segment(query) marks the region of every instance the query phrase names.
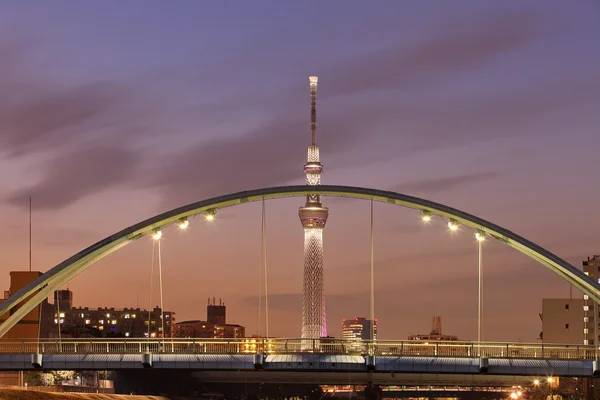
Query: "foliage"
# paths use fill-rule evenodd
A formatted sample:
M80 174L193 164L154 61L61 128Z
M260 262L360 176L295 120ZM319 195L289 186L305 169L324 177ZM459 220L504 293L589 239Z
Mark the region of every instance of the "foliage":
M29 372L24 375L24 381L27 385L32 386L49 386L54 385L55 381L54 380L54 375L50 373L38 372Z
M74 379L78 377L79 373L75 371L50 371L46 372L29 372L24 375L24 381L30 386L50 386L63 383L62 382Z

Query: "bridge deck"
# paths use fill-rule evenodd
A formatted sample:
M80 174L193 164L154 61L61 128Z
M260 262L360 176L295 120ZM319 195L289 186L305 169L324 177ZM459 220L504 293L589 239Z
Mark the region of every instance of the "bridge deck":
M151 368L168 369L239 371L259 369L266 371L296 371L365 372L373 369L377 373L450 374L472 374L542 376L550 375L573 376L592 376L597 368L595 351L592 346L507 343L435 342L400 341L352 342L336 339L314 340L286 339L163 339L104 339L69 339L60 341L42 340L0 341L0 370L27 370L35 368L77 370L110 370Z

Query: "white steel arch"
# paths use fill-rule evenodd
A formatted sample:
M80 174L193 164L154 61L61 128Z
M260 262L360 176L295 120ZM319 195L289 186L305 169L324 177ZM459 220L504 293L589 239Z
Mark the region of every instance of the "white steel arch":
M479 230L527 255L543 265L567 281L596 302L600 302L600 285L569 263L549 251L506 229L468 213L431 201L398 193L368 188L332 185L308 186L301 185L266 188L240 192L204 200L171 210L131 226L92 245L57 265L12 295L0 304L0 316L10 311L10 315L0 327L0 337L4 336L16 323L52 293L99 260L157 229L162 229L184 218L208 212L213 210L265 199L305 196L309 194L314 194L373 200L420 210L428 211L432 214L452 219L468 227Z

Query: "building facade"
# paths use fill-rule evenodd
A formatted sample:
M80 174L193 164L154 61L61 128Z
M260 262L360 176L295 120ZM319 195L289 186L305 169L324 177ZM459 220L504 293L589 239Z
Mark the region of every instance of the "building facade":
M207 308L207 320L206 322L214 324L222 325L226 325L226 307L221 298L218 305L216 302L215 298L210 299L209 297Z
M547 299L542 299L542 330L541 339L546 343L578 344L591 345L600 343L600 328L597 324L600 319L600 308L597 304L586 295L579 298ZM600 255L593 255L582 262L583 272L595 281L600 283Z
M6 339L24 339L45 338L49 336L49 332L53 329L51 324L53 307L46 299L31 311L3 336ZM3 301L11 295L43 274L38 271L10 271L10 286L9 290L5 291ZM0 323L3 323L9 316L8 312L7 314L0 316Z
M205 321L199 320L192 320L179 322L174 325L174 337L183 338L245 338L245 327L235 324L226 324L226 306L220 298L218 305L215 298L208 300L207 311L207 317Z
M121 309L104 307L97 308L79 307L72 307L73 293L69 290L60 290L55 292L54 321L55 328L50 333L50 337L58 337L59 331L62 337L127 337L138 338L149 337L153 338L160 337L172 337L172 329L175 323L175 313L170 311L162 312L159 306L150 311L139 308L125 308Z
M342 337L344 340L360 342L366 340L371 340L371 336L373 333L373 340L377 340L377 328L378 322L376 318L373 325L372 320L362 317L356 317L352 319L344 319L342 322Z
M190 321L183 321L175 324L174 333L174 337L181 338L245 338L245 327L234 324L227 324L221 325L199 320L192 320Z
M541 338L544 343L569 344L583 344L586 338L587 331L584 322L584 301L582 298L572 299L562 299L542 299L542 333ZM594 325L588 323L587 325Z

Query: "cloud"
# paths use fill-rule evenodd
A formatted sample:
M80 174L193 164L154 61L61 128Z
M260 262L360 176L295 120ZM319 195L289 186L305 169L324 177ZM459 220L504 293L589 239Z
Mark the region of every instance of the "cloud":
M479 173L474 173L451 176L440 178L427 179L399 184L390 190L401 193L410 193L427 194L451 190L456 188L488 181L500 176L500 173L496 172L483 172Z
M434 30L434 34L408 48L404 43L388 47L375 53L358 58L346 63L343 69L336 65L325 71L328 78L328 84L335 95L357 94L368 91L428 84L433 80L486 61L491 57L521 47L537 38L544 32L534 14L526 13L499 14L483 20L473 20L467 25L461 24L445 24Z
M49 164L41 163L41 182L32 186L24 188L9 196L10 204L27 207L26 198L31 195L36 198L36 208L41 209L60 209L85 196L119 184L128 179L133 179L133 171L141 159L131 144L135 139L150 137L159 130L151 128L161 117L152 103L144 100L132 85L119 82L95 81L63 85L51 83L41 72L30 68L34 53L31 46L19 47L20 42L10 43L0 43L0 91L11 94L0 99L0 144L1 154L14 158L42 154L41 160L50 159Z
M46 166L47 169L43 178L39 183L28 188L23 189L9 197L9 202L16 206L23 206L28 204L27 200L30 195L36 199L36 208L41 210L60 209L88 195L125 182L131 175L138 161L136 153L125 148L95 145L92 147L72 149L70 153L62 154Z

